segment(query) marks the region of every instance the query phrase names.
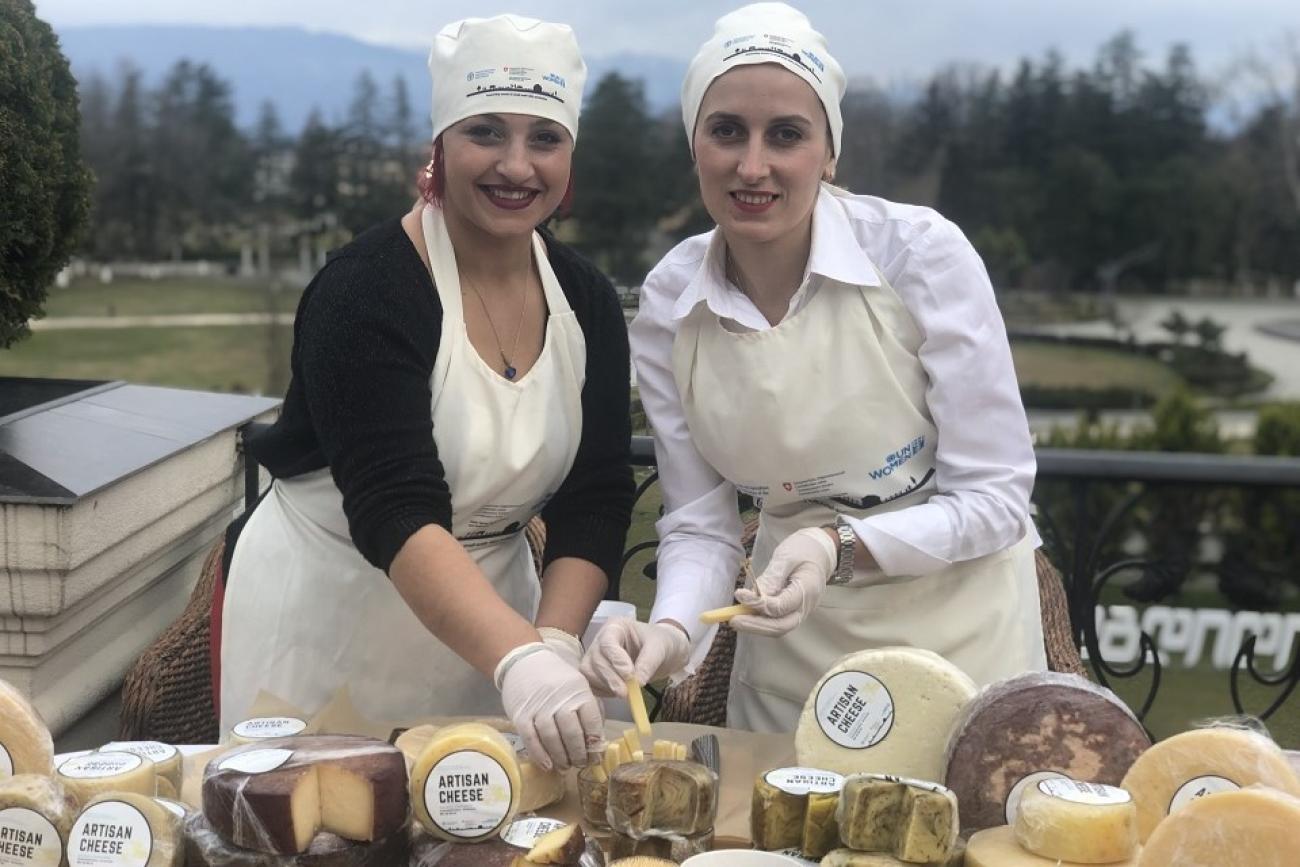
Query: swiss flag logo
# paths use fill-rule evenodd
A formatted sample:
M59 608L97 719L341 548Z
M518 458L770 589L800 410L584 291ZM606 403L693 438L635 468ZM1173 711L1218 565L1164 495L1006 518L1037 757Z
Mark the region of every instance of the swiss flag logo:
M783 483L784 490L788 492L792 491L792 484L788 482Z

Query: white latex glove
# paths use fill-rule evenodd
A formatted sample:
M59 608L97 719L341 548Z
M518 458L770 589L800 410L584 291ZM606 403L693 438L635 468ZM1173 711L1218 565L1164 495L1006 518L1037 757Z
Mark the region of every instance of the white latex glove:
M583 675L542 642L534 642L514 649L501 660L494 674L494 680L501 692L504 709L513 722L531 758L549 770L584 766L589 763L589 752L603 743L603 719L599 705Z
M797 627L816 607L837 563L838 548L824 528L812 527L796 531L777 546L765 570L755 580L755 587L736 590L735 597L737 602L754 608L755 614L735 616L730 622L736 630L764 636L782 636Z
M578 668L581 662L583 651L582 645L576 636L556 627L543 626L538 628L538 632L546 646L554 651L567 663L574 668Z
M690 641L685 632L677 626L664 622L645 624L630 618L613 618L603 626L582 660L581 670L597 694L626 697L626 680L634 678L643 685L678 672L686 665L690 655Z

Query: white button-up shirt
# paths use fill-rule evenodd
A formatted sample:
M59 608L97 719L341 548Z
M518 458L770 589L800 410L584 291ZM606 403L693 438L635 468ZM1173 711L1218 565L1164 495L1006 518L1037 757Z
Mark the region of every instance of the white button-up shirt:
M826 279L853 285L878 285L881 274L903 301L923 336L918 358L929 378L927 405L938 432L935 494L922 504L849 521L885 575L923 575L1009 547L1029 533L1038 541L1028 510L1036 463L1003 322L983 262L959 229L932 209L894 203L872 196L839 196L823 188L814 207L810 255L802 283L790 301L787 317L801 309ZM680 242L648 275L640 295L640 310L629 330L641 401L653 430L664 508L660 522L656 597L650 620L676 619L698 640L707 630L698 623L700 612L732 603L732 587L743 556L735 488L700 455L692 442L672 369L672 346L681 320L698 304L706 304L730 329L760 331L772 327L750 299L724 277L724 237L716 230Z

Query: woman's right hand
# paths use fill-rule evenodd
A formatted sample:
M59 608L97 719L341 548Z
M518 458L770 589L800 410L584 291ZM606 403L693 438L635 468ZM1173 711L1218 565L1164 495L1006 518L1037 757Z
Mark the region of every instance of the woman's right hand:
M603 626L582 660L581 670L597 694L625 697L627 680L635 679L643 685L676 673L686 666L690 656L690 641L684 629L671 622L642 623L630 618L614 618Z
M504 710L511 719L531 758L547 769L564 770L589 764L591 755L603 741L603 720L599 704L582 674L552 649L540 642L519 646L506 655L498 665L494 680L501 692Z

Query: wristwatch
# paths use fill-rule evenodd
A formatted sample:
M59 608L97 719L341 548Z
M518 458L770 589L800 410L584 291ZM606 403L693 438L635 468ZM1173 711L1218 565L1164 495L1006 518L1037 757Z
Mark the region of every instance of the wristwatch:
M854 572L855 549L857 541L856 535L852 528L843 516L837 516L834 524L828 526L838 537L838 549L836 566L828 582L829 585L837 586L846 584L852 579Z

